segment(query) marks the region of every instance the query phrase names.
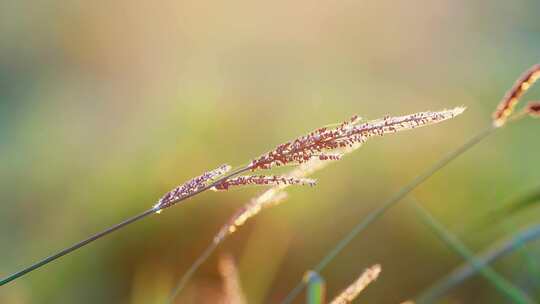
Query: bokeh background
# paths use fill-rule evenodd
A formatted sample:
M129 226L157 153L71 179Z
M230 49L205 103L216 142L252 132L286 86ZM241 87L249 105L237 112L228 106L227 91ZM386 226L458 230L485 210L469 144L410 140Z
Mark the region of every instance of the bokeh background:
M291 188L289 201L256 217L229 239L196 275L177 303L215 303L222 287L216 264L221 253L231 253L237 261L248 303L279 303L308 269L317 263L356 223L424 169L490 123L490 113L521 72L540 59L539 1L454 1L434 0L396 1L124 1L5 1L0 2L0 272L3 276L153 205L163 193L193 176L225 162L240 165L280 143L322 125L340 121L356 113L371 118L467 105L465 115L440 125L373 140L352 155L316 174L319 184L314 188ZM1 303L162 303L177 280L204 249L222 224L260 189L252 188L224 193L207 193L154 217L147 218L0 289ZM476 252L536 221L540 212L534 208L504 219L481 221L514 195L540 186L539 143L540 121L530 119L503 129L450 165L413 193L420 202ZM419 221L413 208L403 201L361 235L323 271L330 297L350 283L367 266L381 262L384 274L360 298L362 303L397 303L412 297L462 262ZM494 265L499 272L533 296L540 296L540 279L534 262L540 263L540 247L533 244ZM504 303L505 299L480 277L461 285L445 299L445 303ZM539 89L528 94L528 98L540 97Z

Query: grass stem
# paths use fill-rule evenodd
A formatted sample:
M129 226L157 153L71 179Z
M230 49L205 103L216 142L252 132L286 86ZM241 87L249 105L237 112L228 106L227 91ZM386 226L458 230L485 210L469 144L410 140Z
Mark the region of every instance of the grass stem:
M214 251L217 247L219 243L212 242L205 250L190 267L184 274L171 294L167 302L165 303L173 304L175 299L186 286L190 279L196 271L208 258Z
M0 287L19 278L35 270L48 264L53 261L87 245L103 237L128 225L138 221L152 214L154 214L160 209L152 208L140 214L123 221L102 231L91 236L86 239L79 242L56 253L37 262L0 280ZM222 177L206 186L182 198L181 201L185 200L211 188L223 181L231 177L238 175L251 169L248 165L232 172L227 175Z
M86 245L111 233L115 231L150 215L155 213L155 209L150 209L136 216L130 218L122 222L108 228L98 233L93 235L86 239L81 241L54 254L35 263L30 266L4 278L0 282L0 287L18 278L43 266L76 250Z
M525 293L486 264L482 264L475 258L474 253L467 248L459 239L450 232L440 223L425 209L419 204L413 201L413 205L417 213L421 219L447 246L458 254L476 269L487 280L494 285L496 289L514 303L523 304L530 304L535 303ZM427 301L424 299L419 299L416 303L429 303L432 301Z
M417 298L417 303L423 303L432 302L436 300L464 281L478 273L480 269L492 263L497 260L514 252L528 243L540 239L540 224L536 224L517 233L509 238L497 243L492 248L485 251L475 257L476 265L468 262L457 268L451 272L446 276L423 292Z

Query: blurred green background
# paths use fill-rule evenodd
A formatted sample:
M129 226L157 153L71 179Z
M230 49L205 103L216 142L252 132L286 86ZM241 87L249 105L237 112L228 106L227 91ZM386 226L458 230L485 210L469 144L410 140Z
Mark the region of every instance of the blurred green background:
M165 192L184 181L224 162L239 166L280 143L325 124L341 121L356 113L368 119L464 105L469 108L463 116L440 125L373 140L352 155L316 174L318 186L291 189L288 202L259 216L233 235L196 275L177 303L215 303L222 285L216 266L220 253L229 252L237 259L243 286L250 303L277 303L356 223L424 169L490 123L490 115L501 97L523 70L540 60L540 1L386 1L108 1L5 1L0 2L0 273L1 277L151 206ZM1 288L0 303L162 303L178 277L184 273L234 211L262 189L253 188L222 193L208 193L124 229ZM515 216L478 225L482 218L519 192L540 187L540 168L538 157L540 121L530 119L501 130L432 178L413 195L475 252L537 220L540 210L532 208ZM361 235L323 272L331 296L353 281L362 270L375 263L382 263L383 276L362 295L362 303L397 303L412 297L462 262L417 219L414 210L404 201ZM540 245L527 246L527 259L520 252L495 264L496 270L532 295L540 298L540 279L529 262L540 262ZM482 277L467 281L447 297L447 303L504 303L504 299ZM532 90L527 99L540 97L540 89Z

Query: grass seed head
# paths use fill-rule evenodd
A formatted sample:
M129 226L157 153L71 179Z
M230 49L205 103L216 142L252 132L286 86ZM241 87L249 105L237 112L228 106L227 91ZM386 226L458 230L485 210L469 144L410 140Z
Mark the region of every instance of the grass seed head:
M221 176L231 170L230 166L225 164L213 170L205 172L205 173L190 180L168 192L162 197L154 207L158 211L172 206L184 198L191 195L207 186L209 182Z
M530 102L527 106L526 111L530 116L538 118L540 117L540 101L536 101L534 102Z
M540 77L540 64L538 64L533 66L528 70L519 78L511 89L507 92L502 100L499 104L496 110L493 114L493 122L495 126L499 127L504 125L513 112L520 99L523 95Z
M316 180L305 178L300 178L284 176L279 176L271 175L273 176L255 175L248 175L246 176L240 176L228 179L220 183L214 187L217 190L228 190L232 186L264 185L270 185L274 186L281 185L306 185L313 186L316 184Z
M332 301L331 304L345 304L350 303L370 284L377 279L381 271L381 265L374 265L363 272L361 276Z
M423 112L397 117L386 117L382 119L368 122L360 124L358 116L354 116L350 119L333 128L329 127L323 127L289 142L279 145L273 150L252 161L249 167L253 170L262 169L270 169L277 166L282 166L291 164L295 165L304 163L314 158L321 160L339 160L343 154L334 151L363 144L369 138L375 136L379 136L404 130L416 128L440 122L454 117L462 113L466 109L462 107L435 112Z

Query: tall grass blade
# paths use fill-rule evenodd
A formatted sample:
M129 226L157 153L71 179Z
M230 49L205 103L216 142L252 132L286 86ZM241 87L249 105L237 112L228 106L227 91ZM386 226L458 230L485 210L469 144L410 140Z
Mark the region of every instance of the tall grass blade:
M540 186L530 190L524 194L520 194L520 195L503 204L504 206L498 210L493 211L489 216L489 221L493 221L497 222L505 218L516 215L518 213L528 209L536 207L540 204Z
M428 303L436 300L469 278L477 274L479 270L499 259L513 253L527 244L540 239L540 223L525 229L504 240L498 242L490 248L475 256L474 260L477 261L477 265L467 262L451 271L449 274L421 293L417 298L419 303Z
M514 303L525 304L536 303L531 299L522 291L496 272L486 264L483 264L475 258L474 253L467 248L459 239L452 234L426 210L416 202L412 202L414 207L422 221L451 249L458 254L470 264L474 266L482 275L487 280L502 294ZM425 299L418 299L416 303L430 303Z

